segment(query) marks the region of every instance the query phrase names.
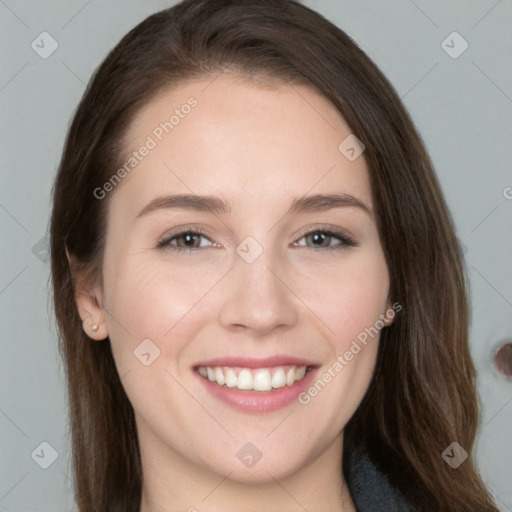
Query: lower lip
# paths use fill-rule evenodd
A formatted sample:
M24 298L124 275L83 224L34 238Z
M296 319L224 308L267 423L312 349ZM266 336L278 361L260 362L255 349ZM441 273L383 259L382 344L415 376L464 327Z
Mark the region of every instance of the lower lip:
M306 389L314 378L317 369L311 369L301 380L297 381L291 386L287 386L271 391L243 391L236 388L230 388L216 384L204 378L196 371L194 372L207 391L225 403L236 409L246 412L259 413L276 411L287 406L297 399L298 395Z

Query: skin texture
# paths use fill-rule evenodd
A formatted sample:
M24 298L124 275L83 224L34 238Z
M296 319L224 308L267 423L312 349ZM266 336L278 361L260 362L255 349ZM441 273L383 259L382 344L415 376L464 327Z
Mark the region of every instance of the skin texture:
M247 510L288 511L355 510L341 472L343 429L368 389L376 359L379 339L377 335L305 406L296 401L278 411L261 413L240 412L206 392L193 368L199 361L226 356L266 357L284 353L318 363L317 379L350 347L353 340L388 310L389 275L373 215L369 178L364 155L350 162L337 148L351 132L335 107L313 90L303 86L255 84L230 75L185 83L160 95L140 111L132 123L125 140L127 155L141 146L156 127L192 96L198 104L167 134L158 143L104 200L110 200L103 268L103 281L77 293L77 304L88 335L100 341L109 335L118 372L135 411L143 466L144 484L141 512L197 509L201 512ZM231 204L231 213L200 212L186 209L159 209L135 218L153 198L170 194L213 195ZM311 194L351 193L371 210L350 206L300 213L287 213L293 199ZM157 242L180 226L205 232L198 248L181 252L175 250L182 238L161 249ZM357 248L342 244L334 237L326 249L304 234L315 229L341 230L356 240ZM144 339L150 339L161 352L150 366L142 365L133 352ZM252 263L245 262L235 250L250 235L264 250ZM263 456L251 469L244 466L235 454L248 442L255 444ZM89 327L99 324L96 333Z

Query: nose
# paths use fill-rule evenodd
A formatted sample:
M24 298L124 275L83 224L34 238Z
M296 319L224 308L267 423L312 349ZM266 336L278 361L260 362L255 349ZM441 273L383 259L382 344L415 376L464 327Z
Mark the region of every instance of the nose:
M278 327L283 328L293 326L298 320L297 302L293 293L293 284L288 282L287 273L276 266L276 262L272 260L265 250L262 255L252 263L248 263L241 258L237 257L233 268L225 285L224 299L220 314L220 323L228 330L236 330L245 329L254 336L259 337L270 333Z

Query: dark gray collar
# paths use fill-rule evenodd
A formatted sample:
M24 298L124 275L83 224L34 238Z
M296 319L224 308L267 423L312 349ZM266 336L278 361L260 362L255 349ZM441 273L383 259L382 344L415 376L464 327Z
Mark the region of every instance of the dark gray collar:
M409 506L405 499L397 489L391 485L388 479L374 464L364 452L352 450L344 456L344 472L347 483L358 512L413 512L415 509Z

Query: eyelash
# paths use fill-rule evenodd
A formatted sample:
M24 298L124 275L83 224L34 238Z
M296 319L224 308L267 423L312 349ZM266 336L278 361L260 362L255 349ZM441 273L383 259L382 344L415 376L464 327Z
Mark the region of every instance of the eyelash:
M359 245L351 237L340 231L325 229L318 227L314 227L305 231L301 232L299 240L309 235L320 234L326 235L328 237L336 239L341 243L335 247L315 248L304 246L298 246L317 251L317 250L322 249L325 251L338 251L342 250L346 247L356 247ZM191 235L204 237L211 242L210 237L200 230L192 229L186 229L176 233L172 233L159 241L157 245L157 249L164 249L169 248L176 252L185 252L189 253L200 248L185 248L172 245L170 242L184 235Z

